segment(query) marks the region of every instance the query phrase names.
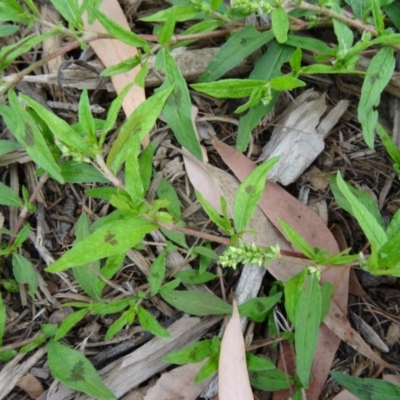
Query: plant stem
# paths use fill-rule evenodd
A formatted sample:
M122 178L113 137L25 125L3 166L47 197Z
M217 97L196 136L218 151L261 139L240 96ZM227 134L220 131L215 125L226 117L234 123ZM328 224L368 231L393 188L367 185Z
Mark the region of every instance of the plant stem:
M343 22L349 26L352 26L362 31L366 31L370 32L373 36L377 37L378 35L377 31L370 25L364 24L361 20L348 18L348 17L339 14L327 8L315 5L306 2L302 2L295 7L297 8L312 11L322 14L333 19L339 20L339 21Z
M125 187L124 183L117 178L108 167L105 162L101 154L96 154L96 159L97 167L94 163L94 165L103 175L106 179L107 179L116 187L125 189Z

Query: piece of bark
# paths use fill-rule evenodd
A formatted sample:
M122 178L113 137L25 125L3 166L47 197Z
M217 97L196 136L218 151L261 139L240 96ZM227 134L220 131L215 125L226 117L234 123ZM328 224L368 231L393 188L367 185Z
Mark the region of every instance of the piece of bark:
M28 359L24 360L26 358L26 354L19 354L2 367L0 374L0 400L5 399L7 395L11 392L21 378L26 375L29 370L39 362L46 352L46 346L43 346L32 355Z
M327 116L321 119L327 108L325 101L325 94L320 94L311 89L309 89L299 96L295 100L288 108L274 129L270 140L263 149L259 161L268 160L276 156L280 157L279 161L269 173L268 179L273 182L279 182L286 186L296 180L308 167L324 149L324 140L329 132L346 110L348 106L348 101L342 100L331 110Z

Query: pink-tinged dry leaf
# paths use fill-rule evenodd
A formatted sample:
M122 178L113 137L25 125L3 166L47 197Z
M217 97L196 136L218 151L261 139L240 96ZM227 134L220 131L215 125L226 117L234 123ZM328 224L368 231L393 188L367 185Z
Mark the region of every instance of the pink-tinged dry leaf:
M198 397L208 384L210 382L211 378L198 383L192 382L205 362L206 361L200 363L183 365L163 374L158 380L156 384L148 390L143 400L157 400L161 399L166 400L174 400L178 399L183 400L196 400Z
M118 40L112 39L100 39L91 42L91 46L106 68L119 63L130 57L138 55L137 49ZM123 11L117 0L107 0L103 1L99 9L111 19L118 23L123 28L130 30L129 26ZM145 93L144 88L134 85L124 98L123 103L123 109L127 117L145 100ZM134 81L141 67L139 66L127 72L116 75L111 77L112 83L118 95L125 86ZM99 21L95 21L93 25L88 24L87 18L85 13L84 18L85 28L97 32L108 33ZM148 137L145 143L141 143L147 146L148 141Z
M246 362L245 347L241 326L239 314L235 300L233 303L233 313L224 334L221 344L221 350L219 360L219 368L218 372L219 380L219 400L253 400L253 396L248 375Z

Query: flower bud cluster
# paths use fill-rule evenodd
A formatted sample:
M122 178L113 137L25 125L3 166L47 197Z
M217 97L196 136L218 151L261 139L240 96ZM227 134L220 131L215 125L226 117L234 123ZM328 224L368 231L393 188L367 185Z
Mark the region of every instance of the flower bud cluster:
M254 265L261 267L267 264L273 260L278 258L280 253L279 246L271 246L265 249L253 243L249 244L244 242L240 242L234 246L229 246L225 249L224 253L220 256L218 261L221 266L226 267L231 267L235 269L239 263L249 264Z

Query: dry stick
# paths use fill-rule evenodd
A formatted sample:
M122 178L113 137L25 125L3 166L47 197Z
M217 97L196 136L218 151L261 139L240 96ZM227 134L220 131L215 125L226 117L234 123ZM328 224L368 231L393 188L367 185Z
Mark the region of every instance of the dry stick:
M95 40L108 38L112 38L111 35L101 33L91 32L83 36L81 40L76 40L60 48L54 52L34 63L20 72L15 74L10 77L13 79L3 79L8 80L4 85L0 87L0 96L3 95L10 89L20 82L23 78L26 75L38 68L41 67L49 61L60 56L64 55L70 51L79 47L84 43L89 43Z
M297 7L297 8L316 12L324 15L333 19L341 21L350 26L352 26L362 31L366 31L370 32L373 36L377 37L378 35L377 31L369 25L364 24L361 20L355 19L351 19L343 15L338 14L335 12L327 8L310 4L305 2L301 2Z
M36 199L40 191L45 183L49 177L47 173L44 173L40 178L37 185L34 190L28 201L33 204L36 202ZM13 232L15 235L18 233L21 228L24 221L27 217L29 213L28 207L25 205L21 211L19 217L19 218ZM9 248L13 243L15 239L16 236L11 236L9 240L8 244Z

